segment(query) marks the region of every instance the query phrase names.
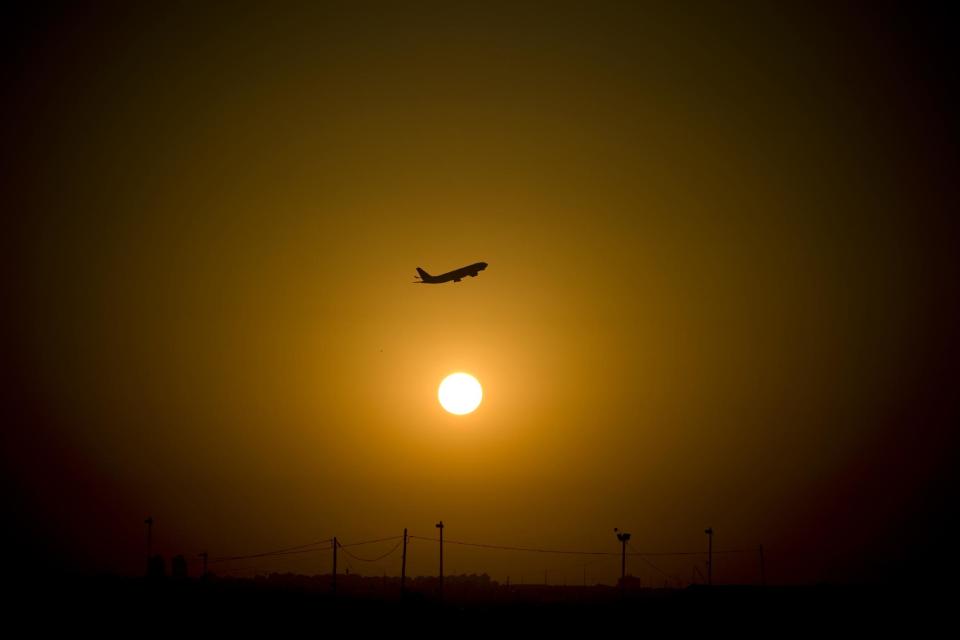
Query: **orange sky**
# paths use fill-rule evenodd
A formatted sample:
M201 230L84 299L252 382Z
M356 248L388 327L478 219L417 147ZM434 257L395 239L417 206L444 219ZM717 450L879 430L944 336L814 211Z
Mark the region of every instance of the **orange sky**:
M219 556L283 547L335 535L347 541L411 532L432 536L441 517L452 540L618 551L613 526L632 532L636 550L683 551L705 548L704 526L714 526L718 548L767 547L774 581L857 580L885 578L873 550L893 545L896 567L914 571L913 549L935 538L955 448L957 321L954 133L932 18L774 7L705 12L594 7L447 7L240 9L223 14L171 9L74 10L24 16L15 39L12 80L5 85L4 166L12 179L10 364L13 398L3 460L26 537L70 567L136 572L142 567L143 517L154 515L158 551ZM447 572L581 580L583 560L450 548ZM451 417L435 401L439 380L458 369L474 374L484 386L484 402L474 415ZM437 273L482 260L488 271L455 285L412 286L415 266ZM328 571L327 556L306 554L236 570ZM757 580L755 557L717 560L720 580ZM435 551L421 540L411 550L412 573L433 573ZM663 560L663 570L688 580L696 560ZM593 580L614 581L616 560L589 567ZM398 573L397 558L355 572ZM638 562L630 570L656 582L663 576Z

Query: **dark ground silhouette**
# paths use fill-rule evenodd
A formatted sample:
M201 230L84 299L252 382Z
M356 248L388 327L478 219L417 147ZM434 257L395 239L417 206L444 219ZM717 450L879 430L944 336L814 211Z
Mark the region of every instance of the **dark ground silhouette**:
M680 632L703 628L769 634L795 630L860 632L907 624L913 633L951 611L952 595L931 589L818 585L799 587L712 586L697 585L682 589L654 589L600 585L588 586L508 585L497 583L485 575L446 575L441 599L436 576L409 578L402 598L399 577L363 577L351 574L337 575L337 595L331 595L330 575L273 574L254 578L198 578L94 576L50 576L19 587L7 601L16 603L9 611L46 626L96 629L127 634L135 629L166 628L215 632L264 626L276 634L280 628L309 626L326 629L327 635L380 628L388 629L505 632L522 628L611 630L615 632L657 628Z

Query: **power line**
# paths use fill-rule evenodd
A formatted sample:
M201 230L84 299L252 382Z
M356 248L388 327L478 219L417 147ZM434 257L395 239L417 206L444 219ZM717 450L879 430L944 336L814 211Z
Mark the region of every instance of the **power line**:
M216 571L216 575L235 575L242 574L263 575L282 571L286 567L290 567L290 561L294 559L289 557L272 556L255 559L252 563L248 563L232 564L228 566L224 566Z
M523 552L529 552L553 554L574 555L611 556L619 556L619 553L586 551L562 550L512 546L477 543L444 539L444 543L483 548ZM439 538L431 538L411 535L409 537L428 541L439 542Z
M445 538L443 543L465 546L522 552L570 555L593 556L603 556L620 557L621 553L616 552L569 550L563 550L543 548L500 545L450 540ZM663 556L686 556L707 555L706 551L670 552L646 552L637 551L626 554L633 556L648 556L652 557ZM724 553L756 553L756 549L733 549L729 550L714 550L713 554ZM439 538L434 538L412 535L408 538L439 542Z
M348 544L338 543L339 548L359 546L400 539L404 536L401 535L387 537Z
M251 559L270 557L303 554L329 550L331 546L299 550L281 551L263 553L239 556L221 557L208 560L211 563L215 563Z
M317 552L331 549L331 539L329 538L303 544L269 551L251 554L232 556L226 556L209 559L211 563L223 562L275 556ZM398 539L403 536L393 536L390 537L364 541L348 544L337 543L340 548L366 545L371 544ZM326 545L321 548L317 545Z
M395 553L402 543L403 536L397 535L345 544L338 542L338 547L353 559L363 562L377 562ZM516 552L596 557L593 562L605 559L610 559L622 555L617 552L559 549L483 543L444 539L446 543L477 548ZM328 551L332 548L330 537L299 545L251 554L210 558L209 563L219 563L275 557L289 556ZM647 564L666 577L670 577L650 561L649 557L664 557L703 556L707 553L702 551L652 552L634 551L632 546L627 555L640 557ZM395 546L382 555L369 559L357 556L346 551L345 547L356 547L392 541L401 540ZM714 550L713 554L757 553L756 549L743 549ZM408 540L418 539L438 543L440 538L409 535ZM795 549L786 553L796 553Z
M299 554L312 553L322 551L327 551L331 549L332 545L324 547L319 547L315 548L296 551L280 552L282 553L272 554L275 556L298 555Z
M636 555L652 568L662 575L665 579L669 580L673 579L680 583L682 581L675 575L669 575L648 559L645 554L637 552L632 552L631 555ZM633 546L628 543L628 546Z
M381 560L389 556L398 550L402 543L402 541L395 545L392 549L378 557L370 559L357 556L344 549L345 545L341 545L341 548L345 554L354 559L359 561L366 562L376 562Z
M679 583L679 578L675 575L669 575L652 562L646 557L641 555L640 558L648 565L663 576L666 580L677 580Z
M645 552L639 551L628 553L628 555L658 557L673 556L687 556L708 555L707 551L672 552ZM719 550L713 550L712 554L754 553L758 552L755 547L754 549L741 549Z

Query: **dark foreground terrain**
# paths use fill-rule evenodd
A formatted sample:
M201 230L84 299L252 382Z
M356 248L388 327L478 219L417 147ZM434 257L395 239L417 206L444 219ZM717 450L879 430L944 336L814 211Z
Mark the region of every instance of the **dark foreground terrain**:
M332 594L328 576L308 577L287 574L251 579L154 579L108 576L64 576L5 585L5 617L36 631L60 629L84 630L129 636L140 632L209 633L306 633L314 635L364 634L370 631L427 634L557 632L579 630L594 636L602 633L639 634L699 631L775 635L800 631L822 633L902 632L913 635L951 617L957 603L955 593L904 586L891 587L821 586L798 587L696 586L680 589L619 588L607 586L575 587L531 585L507 586L480 579L449 579L441 599L435 581L421 579L408 583L406 594L401 598L397 579L339 576L336 595Z

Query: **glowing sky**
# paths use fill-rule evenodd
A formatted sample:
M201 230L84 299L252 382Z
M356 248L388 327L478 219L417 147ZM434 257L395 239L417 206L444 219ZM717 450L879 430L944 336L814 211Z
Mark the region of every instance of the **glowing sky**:
M17 17L4 93L3 165L6 176L9 415L4 428L4 471L24 538L67 566L137 572L142 568L143 517L154 515L159 552L230 556L338 535L346 541L412 532L430 536L441 517L452 540L618 551L613 526L632 532L636 550L681 551L705 547L704 526L715 528L718 548L767 547L774 581L867 580L919 569L913 554L938 536L955 447L957 407L956 147L937 17L780 6L707 10L481 3L276 9L272 4L217 13L162 4L154 10L81 8ZM583 561L451 549L447 572L540 577L545 569L579 581ZM448 415L436 402L437 384L453 371L469 371L483 382L483 406L469 417ZM483 260L489 269L456 285L412 286L417 265L434 274ZM721 580L755 580L755 558L717 560ZM274 567L306 572L328 571L328 558L306 554ZM434 572L434 549L412 547L412 573ZM605 583L617 576L616 560L589 570ZM663 565L686 580L691 560ZM354 570L397 573L397 562ZM877 547L889 551L883 566L871 559Z

